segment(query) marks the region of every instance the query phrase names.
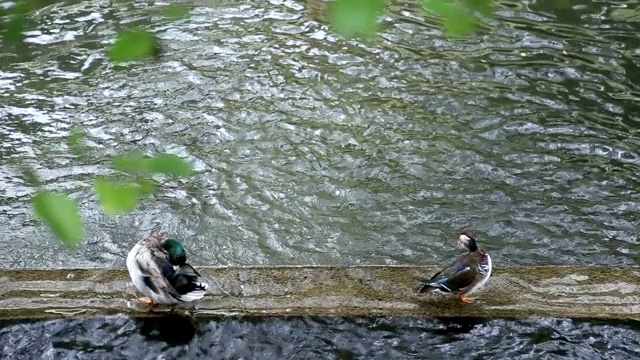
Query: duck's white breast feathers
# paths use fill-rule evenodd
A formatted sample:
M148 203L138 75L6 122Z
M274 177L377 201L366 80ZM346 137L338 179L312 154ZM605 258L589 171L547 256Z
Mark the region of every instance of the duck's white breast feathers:
M488 253L485 254L486 259L483 259L484 264L479 264L478 266L479 272L482 277L481 280L476 283L467 293L467 296L477 291L485 285L489 279L491 275L492 271L492 262L490 257Z
M144 281L144 275L139 267L137 260L138 255L141 250L141 244L137 244L129 251L126 261L126 265L132 281L135 287L146 296L151 297L151 291L146 285Z
M140 268L140 263L143 266L157 267L152 258L152 253L139 243L132 248L127 257L126 263L132 281L135 287L142 293L156 302L166 304L173 304L179 301L167 293L157 293L147 286L145 282L145 275ZM155 279L151 276L151 281L157 283L164 283L165 279ZM145 271L148 273L155 273L161 276L162 272L158 269L155 271ZM160 289L169 284L163 284L159 287Z

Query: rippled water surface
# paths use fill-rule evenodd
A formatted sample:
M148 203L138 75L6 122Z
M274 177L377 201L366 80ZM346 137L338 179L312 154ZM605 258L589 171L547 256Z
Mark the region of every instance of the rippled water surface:
M634 1L500 1L498 15L476 34L457 41L443 37L434 19L427 18L410 2L393 2L384 20L379 42L342 41L327 28L320 1L217 1L197 8L184 20L166 20L151 10L152 2L68 1L47 7L37 14L25 46L0 48L0 240L4 245L0 260L3 267L124 266L125 252L140 238L154 231L185 239L195 265L248 264L434 264L448 254L460 229L476 231L498 264L637 264L640 154L638 4ZM199 174L188 181L165 181L160 192L131 215L112 217L102 215L91 187L94 175L109 173L108 163L115 154L130 150L174 153L191 160ZM80 202L88 233L78 252L62 251L47 229L31 217L29 203L32 190L12 165L19 158L28 160L51 188L64 190ZM104 56L119 27L130 24L140 25L158 34L165 52L157 60L117 67ZM77 123L88 129L91 154L82 159L71 156L63 141Z
M137 319L115 317L103 319L59 320L29 323L0 322L0 348L13 355L12 360L33 359L35 353L39 359L321 359L576 359L593 360L637 359L640 355L639 324L635 322L621 323L614 326L595 322L579 322L566 319L544 319L513 321L448 320L444 322L401 319L372 319L308 318L249 320L225 320L192 322L183 318Z

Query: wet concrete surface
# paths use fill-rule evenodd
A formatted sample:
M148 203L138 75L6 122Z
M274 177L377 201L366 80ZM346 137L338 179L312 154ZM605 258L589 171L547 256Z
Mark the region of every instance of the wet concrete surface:
M255 316L384 316L518 318L533 316L602 319L640 319L640 268L564 267L504 267L495 269L489 283L475 295L477 304L462 304L449 294L414 294L419 278L428 277L436 271L437 267L391 266L299 266L258 267L204 267L198 269L210 282L211 288L203 300L189 308L172 308L161 306L151 309L135 301L138 296L125 269L4 270L0 278L0 318L45 318L101 316L119 314L135 316L158 316L171 311L188 311L198 318L222 315Z

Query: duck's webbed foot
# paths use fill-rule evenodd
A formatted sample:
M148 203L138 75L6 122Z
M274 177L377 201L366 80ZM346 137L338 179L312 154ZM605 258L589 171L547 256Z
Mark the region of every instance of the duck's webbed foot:
M473 303L475 302L475 298L471 298L466 296L467 295L461 295L457 298L462 302L467 303Z
M139 300L139 301L149 306L151 306L153 307L157 305L157 303L150 298L148 297L142 297L137 299Z

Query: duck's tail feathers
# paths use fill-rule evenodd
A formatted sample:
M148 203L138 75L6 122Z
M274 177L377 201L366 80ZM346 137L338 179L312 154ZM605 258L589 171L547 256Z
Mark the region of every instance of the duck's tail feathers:
M179 298L181 301L190 302L198 300L204 297L209 286L196 270L192 266L185 264L180 267L172 279L172 284L180 295Z
M200 299L204 297L207 291L203 290L195 290L189 292L185 294L180 295L179 299L182 301L187 302L192 302Z
M451 292L451 288L449 287L447 282L440 280L442 281L434 282L422 282L416 292L419 293L424 293L436 290L439 290L445 292Z

